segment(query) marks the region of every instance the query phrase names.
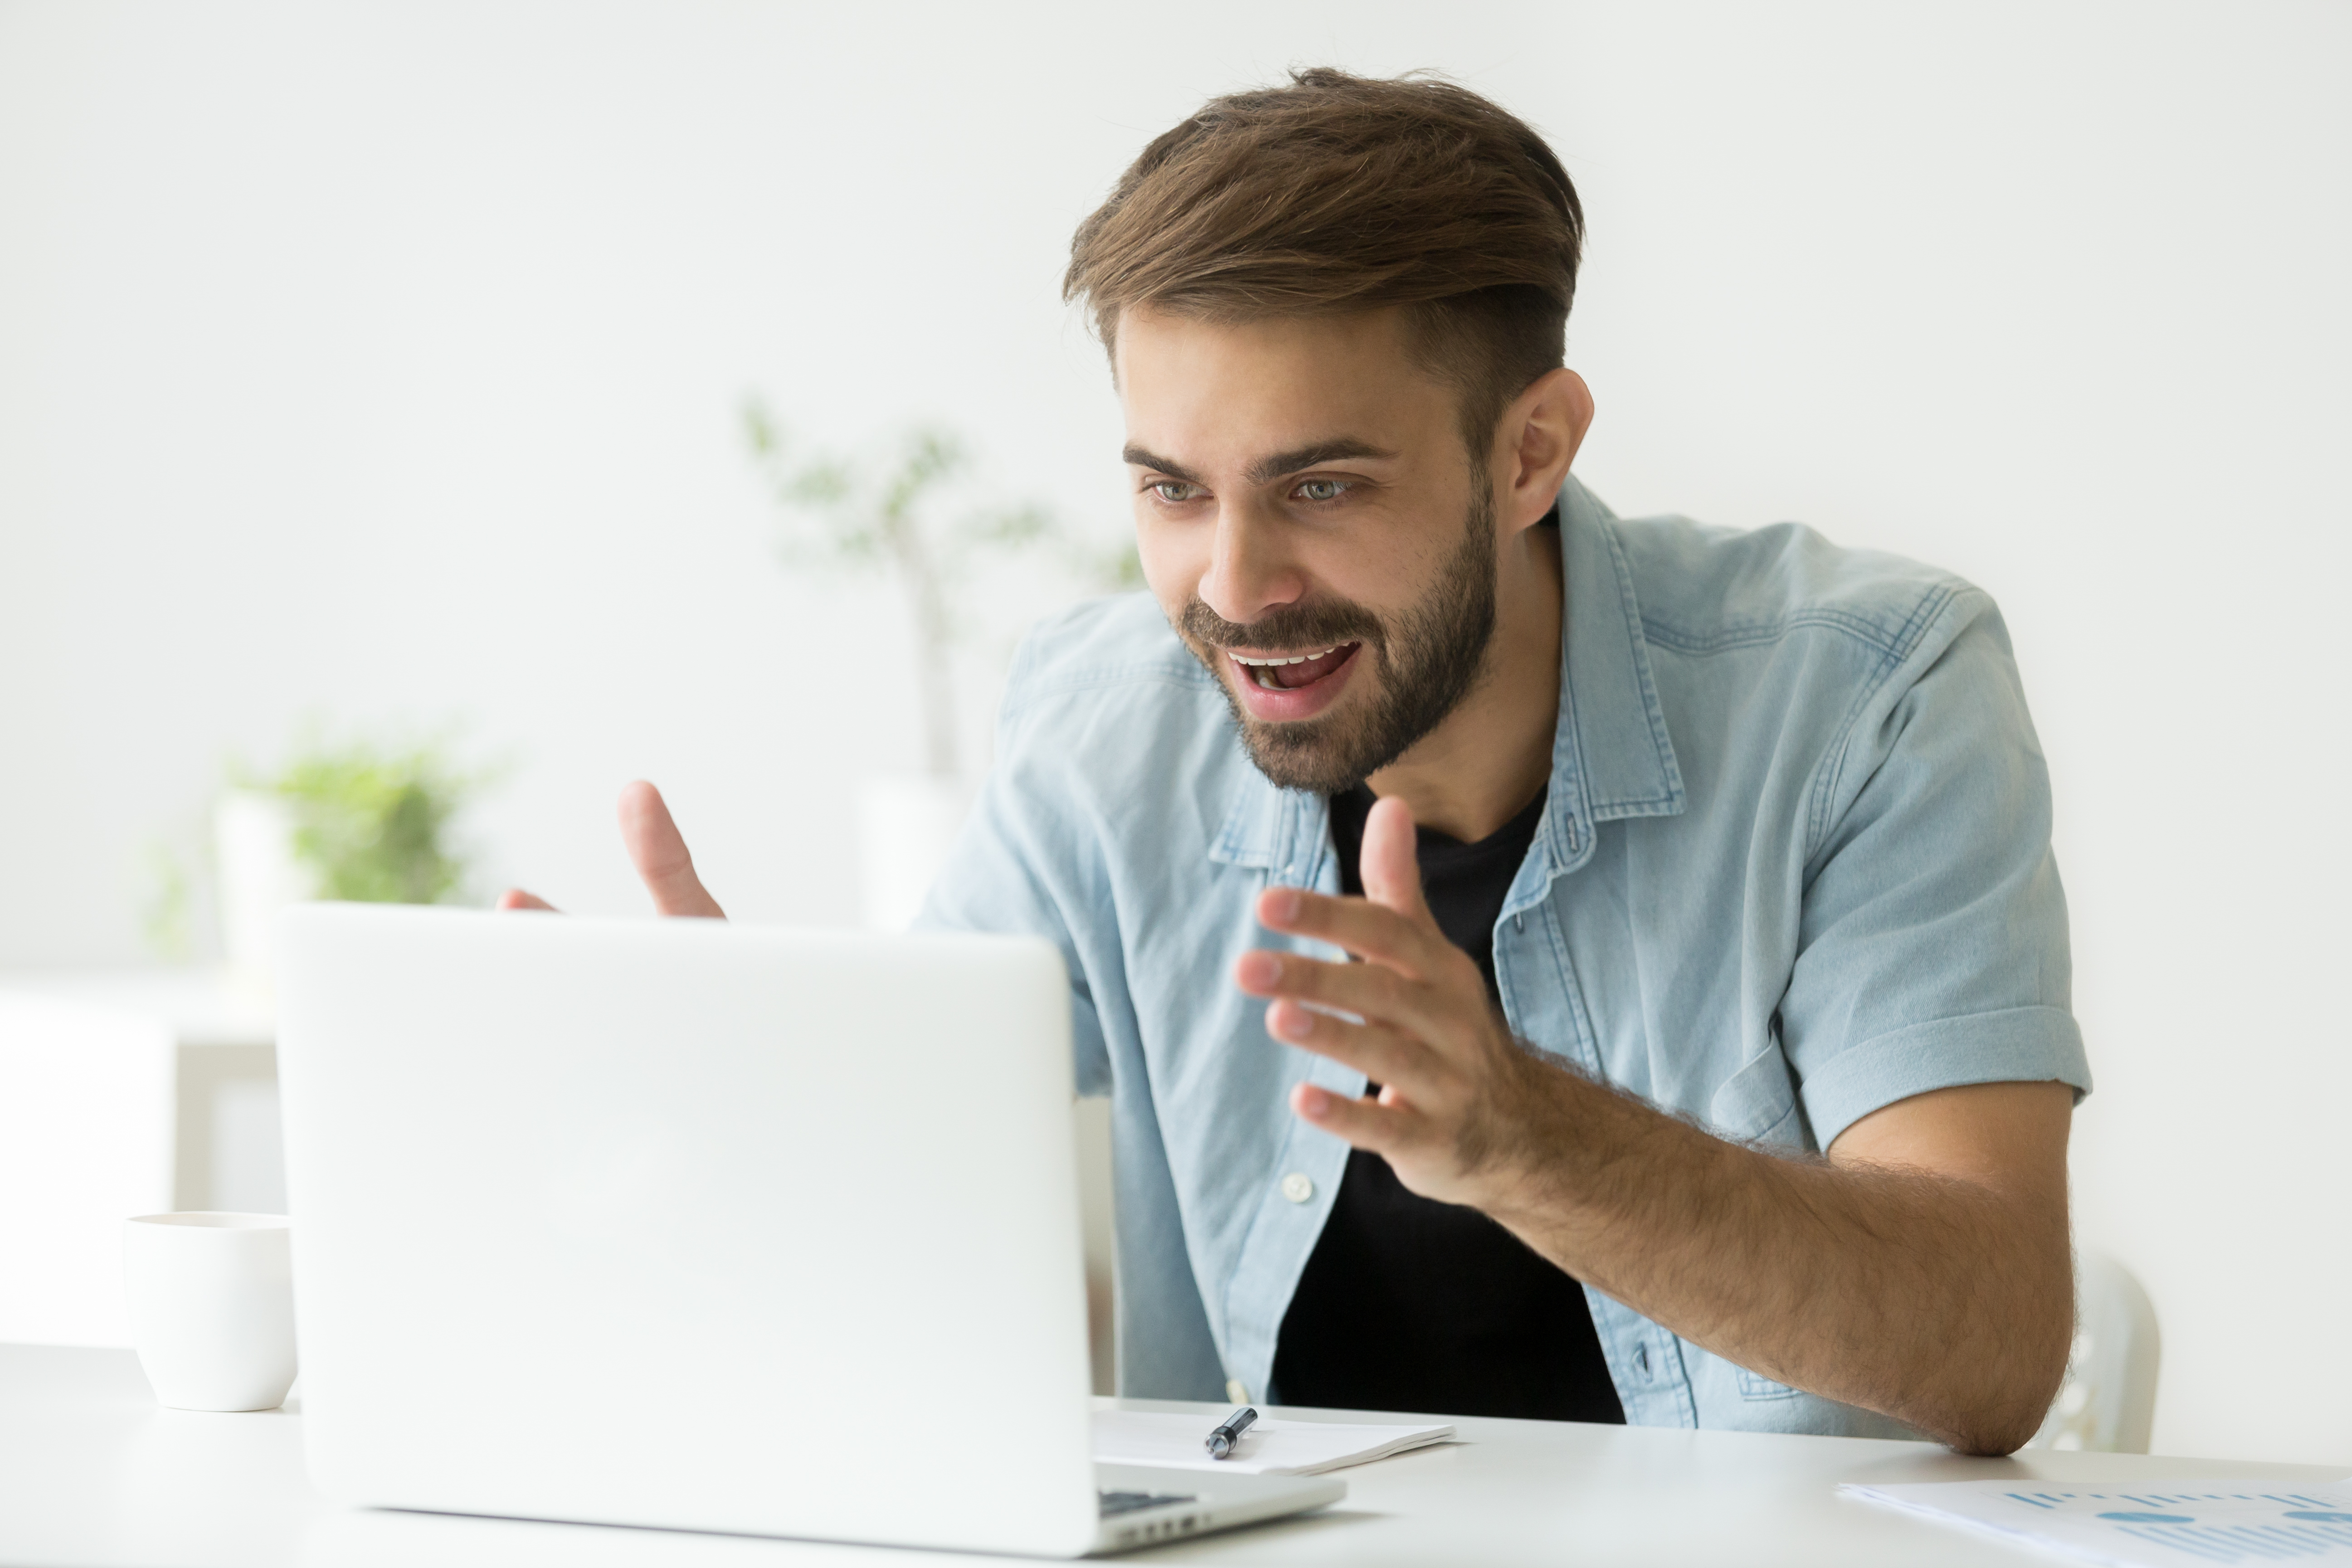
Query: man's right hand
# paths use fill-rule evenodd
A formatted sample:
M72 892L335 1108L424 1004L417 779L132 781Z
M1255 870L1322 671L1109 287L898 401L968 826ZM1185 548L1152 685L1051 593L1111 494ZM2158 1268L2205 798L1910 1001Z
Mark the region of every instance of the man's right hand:
M642 779L625 786L618 802L619 825L625 849L652 896L658 914L665 916L724 919L724 911L699 881L682 837L656 787ZM501 910L553 910L553 907L528 891L512 888L502 894L495 906Z

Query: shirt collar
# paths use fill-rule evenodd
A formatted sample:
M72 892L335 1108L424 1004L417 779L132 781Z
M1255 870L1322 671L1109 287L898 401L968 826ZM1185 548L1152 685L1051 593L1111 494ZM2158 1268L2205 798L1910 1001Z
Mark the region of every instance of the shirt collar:
M1650 664L1632 572L1617 537L1614 515L1571 476L1562 487L1560 508L1565 607L1560 704L1554 742L1550 799L1538 837L1549 847L1555 873L1572 869L1591 854L1594 826L1609 819L1677 815L1685 808L1685 791Z
M1565 598L1561 688L1549 798L1536 837L1550 864L1537 886L1581 865L1591 852L1595 825L1611 819L1680 814L1685 795L1651 669L1629 565L1615 536L1613 515L1572 476L1563 485L1559 504ZM1327 805L1321 797L1276 786L1250 764L1240 790L1209 853L1214 861L1259 868L1293 883L1313 883L1328 837Z

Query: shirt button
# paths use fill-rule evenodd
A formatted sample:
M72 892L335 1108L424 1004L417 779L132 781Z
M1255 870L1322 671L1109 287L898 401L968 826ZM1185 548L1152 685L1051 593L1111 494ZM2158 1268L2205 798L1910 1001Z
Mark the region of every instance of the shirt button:
M1305 1204L1313 1197L1315 1189L1311 1180L1305 1173L1295 1172L1285 1174L1279 1185L1284 1196L1295 1204Z

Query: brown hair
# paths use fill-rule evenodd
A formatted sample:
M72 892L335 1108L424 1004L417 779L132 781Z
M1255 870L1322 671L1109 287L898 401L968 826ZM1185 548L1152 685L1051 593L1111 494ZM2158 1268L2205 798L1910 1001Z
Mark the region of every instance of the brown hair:
M1105 349L1114 351L1119 312L1139 304L1214 321L1404 306L1414 357L1460 392L1462 430L1475 461L1482 458L1505 405L1535 380L1561 363L1584 228L1580 200L1559 162L1535 130L1478 94L1424 72L1381 80L1323 68L1294 71L1287 86L1221 96L1150 143L1074 236L1063 297L1086 300Z

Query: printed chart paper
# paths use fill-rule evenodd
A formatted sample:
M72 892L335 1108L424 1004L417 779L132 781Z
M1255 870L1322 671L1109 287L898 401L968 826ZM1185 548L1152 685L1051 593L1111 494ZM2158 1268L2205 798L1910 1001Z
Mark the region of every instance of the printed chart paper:
M2242 1479L2184 1482L2126 1490L2034 1487L2006 1481L1843 1486L1843 1492L1950 1524L2118 1568L2191 1568L2200 1563L2305 1563L2352 1565L2352 1487L2341 1482L2319 1488Z

